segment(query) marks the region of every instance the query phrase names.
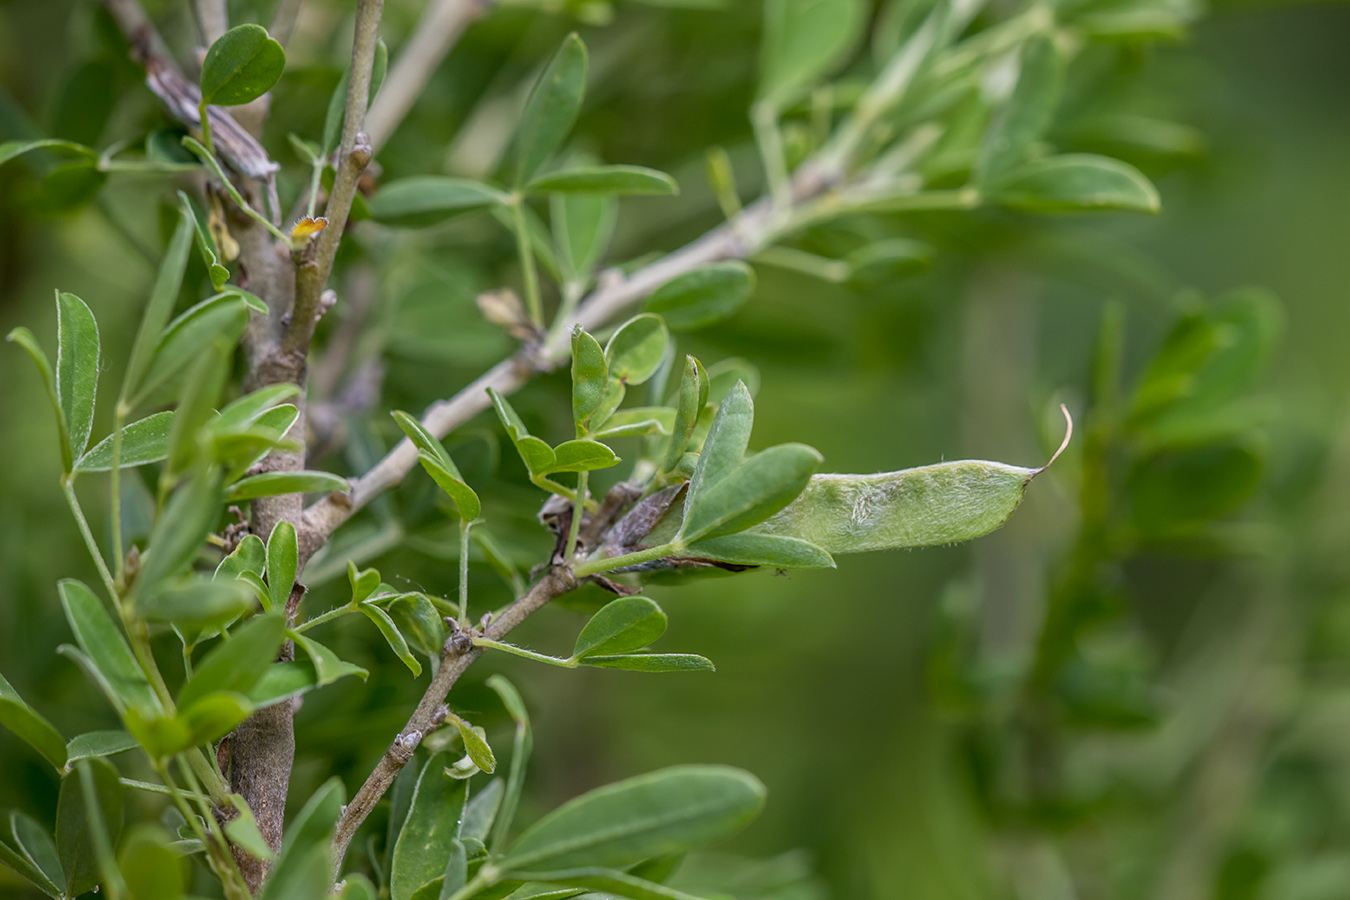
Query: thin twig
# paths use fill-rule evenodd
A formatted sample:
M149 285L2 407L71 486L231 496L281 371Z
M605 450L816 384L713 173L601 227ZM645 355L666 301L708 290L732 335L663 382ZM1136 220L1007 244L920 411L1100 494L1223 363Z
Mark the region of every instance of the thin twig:
M413 714L379 762L344 810L335 830L333 841L334 873L339 872L348 847L357 830L411 758L422 739L444 721L446 715L445 698L460 676L482 654L482 650L473 646L471 634L457 630L447 641L442 653L441 664ZM576 583L564 569L553 569L487 626L482 635L491 640L498 640L551 600L575 588Z
M364 125L383 4L383 0L361 0L358 4L345 115L334 184L324 214L329 223L309 248L297 255L296 293L292 316L281 344L282 359L294 361L297 367L303 368L315 327L322 292L329 278L355 195L358 181L373 153Z
M427 6L410 39L402 50L367 115L366 128L373 149L378 152L393 134L442 61L469 25L486 13L494 0L433 0Z

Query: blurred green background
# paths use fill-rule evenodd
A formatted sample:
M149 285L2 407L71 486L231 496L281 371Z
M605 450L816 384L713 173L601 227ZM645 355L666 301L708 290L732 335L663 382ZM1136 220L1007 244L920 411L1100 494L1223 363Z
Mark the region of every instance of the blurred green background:
M840 558L838 571L751 574L650 589L672 618L662 648L709 655L717 674L658 677L598 670L563 672L492 657L474 668L453 699L506 743L506 720L481 680L502 670L521 686L538 726L525 817L603 782L677 762L726 762L752 770L770 786L768 810L728 851L777 861L785 885L740 896L867 898L1350 897L1350 595L1345 390L1350 371L1350 106L1350 7L1218 3L1181 42L1088 55L1071 70L1067 106L1110 94L1198 130L1204 146L1164 158L1136 158L1164 197L1161 216L1035 219L988 213L892 217L877 227L936 247L929 271L849 285L760 264L754 300L735 318L680 343L707 363L743 356L762 372L753 447L800 440L821 449L829 471L871 472L969 456L1039 466L1060 439L1059 401L1079 416L1080 437L1003 530L970 545ZM470 29L379 160L387 178L427 171L477 175L514 93L572 27L592 49L591 85L574 144L608 161L653 165L679 177L681 197L623 202L611 258L673 249L720 221L702 170L707 146L727 148L747 198L759 184L746 114L754 92L760 4L730 1L722 8L586 3L558 13L506 6ZM1085 550L1083 435L1100 426L1108 463L1138 451L1093 417L1092 373L1105 319L1120 321L1122 381L1133 385L1181 315L1236 287L1263 286L1282 301L1269 367L1244 393L1243 436L1261 471L1196 525ZM360 244L382 273L357 356L382 374L379 399L346 414L346 444L319 463L354 473L396 435L386 409L417 409L452 393L510 348L473 310L476 292L518 282L510 236L484 213L427 234L382 233ZM67 734L114 717L56 646L70 639L55 596L58 578L94 576L58 490L59 462L42 388L28 361L8 345L0 357L0 668L18 690ZM115 376L151 281L172 193L152 177L116 175L93 204L63 215L43 214L34 168L0 167L0 332L26 324L51 346L53 288L79 293L97 314ZM0 4L0 140L48 133L105 146L157 120L153 102L92 2L8 0ZM337 770L354 789L422 693L366 623L343 619L324 639L375 675L309 695L298 716L294 799ZM454 587L451 529L426 478L413 477L311 565L311 613L340 594L342 551L358 553L390 582L447 595ZM453 436L448 447L487 502L491 528L524 567L543 560L550 542L530 520L541 498L487 416ZM351 29L343 5L310 0L269 123L267 146L292 165L285 133L316 133ZM24 744L0 731L0 805L52 820L57 779ZM566 427L564 377L534 383L516 403L535 432L560 436ZM1061 639L1096 666L1085 695L1026 673ZM521 643L549 652L566 648L583 620L576 611L546 609L517 633ZM1055 638L1053 625L1083 600L1074 561L1087 558L1105 607ZM1147 503L1145 476L1118 476L1104 490L1117 510ZM393 48L418 18L420 4L388 0L385 33ZM508 592L486 567L474 567L475 606L504 603ZM171 39L189 33L184 10L151 4ZM396 515L414 536L393 552L379 552ZM81 495L97 511L107 490L92 477ZM799 246L826 253L833 236L805 234ZM237 21L268 16L232 2Z

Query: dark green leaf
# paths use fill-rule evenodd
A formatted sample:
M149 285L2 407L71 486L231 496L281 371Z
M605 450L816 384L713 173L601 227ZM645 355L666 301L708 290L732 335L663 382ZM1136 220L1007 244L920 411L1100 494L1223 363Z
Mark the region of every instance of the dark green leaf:
M516 813L522 792L529 759L532 753L533 737L530 720L523 699L517 690L503 675L492 675L485 683L500 696L503 704L516 723L512 757L507 780L500 801L500 808L494 807L492 821L482 828L482 834L476 834L466 829L462 836L486 839L488 827L491 827L490 847L495 851L504 846Z
M701 363L692 356L686 356L677 404L676 415L672 428L671 440L662 467L663 472L673 470L688 446L708 398L709 378Z
M571 373L572 377L572 404L578 435L584 434L591 417L602 404L607 393L609 377L605 352L596 340L578 325L574 327L571 337L572 357Z
M225 501L238 501L285 494L343 491L350 489L350 484L345 478L322 471L302 471L270 472L248 477L236 482L226 490Z
M127 712L125 719L127 727L152 757L162 759L220 738L233 730L255 710L253 704L242 694L221 691L207 694L195 700L175 716L144 717L134 709Z
M514 182L518 187L528 182L560 145L570 131L580 109L585 89L588 64L586 47L574 32L567 37L534 86L528 99L515 138Z
M627 320L612 336L605 349L605 357L609 365L609 374L632 386L644 383L656 372L665 356L670 338L665 324L659 316L644 313Z
M700 329L726 318L738 310L748 299L754 288L754 272L746 263L734 261L714 264L690 271L667 282L651 294L643 306L646 311L660 315L671 330L687 331Z
M1017 83L1009 99L994 119L985 138L976 167L978 184L985 185L996 182L1000 177L1024 160L1031 145L1040 138L1048 127L1058 103L1063 75L1063 62L1053 37L1047 33L1031 37L1022 47Z
M1195 447L1184 447L1159 451L1140 460L1131 468L1127 481L1130 521L1142 537L1163 538L1194 531L1210 521L1233 512L1247 500L1259 485L1264 468L1263 455L1251 439L1246 438Z
M182 473L186 472L198 458L199 440L204 425L212 417L228 376L228 357L233 347L224 337L210 340L194 360L189 363L182 385L169 442L169 454L164 476L172 483Z
M557 885L565 885L588 888L604 894L587 893L587 897L616 896L637 900L702 900L694 896L656 882L651 881L620 870L597 868L586 868L534 875L535 880Z
M163 581L179 573L191 565L218 519L221 501L219 472L199 472L175 491L154 526L134 584L136 593L150 593Z
M50 833L33 819L16 810L11 812L6 820L0 820L0 860L37 886L50 897L64 900L65 877L57 850Z
M617 464L620 460L607 445L585 439L566 442L552 449L556 460L543 470L543 474L588 471L607 468Z
M623 655L605 655L589 656L579 661L580 666L599 667L653 673L661 673L691 671L715 671L714 666L707 658L693 654L627 654Z
M280 611L256 617L232 631L228 640L223 640L204 657L185 684L178 698L178 706L185 711L203 697L215 692L231 692L246 695L270 664L274 662L285 636L285 616Z
M256 708L269 706L307 692L319 686L319 679L315 665L311 662L301 661L288 661L269 665L252 689L247 694L248 701Z
M352 590L352 603L360 603L372 595L381 583L380 574L377 569L372 568L358 571L356 564L349 560L347 564L347 569L349 580Z
M0 143L0 166L19 156L35 150L46 149L83 158L92 162L98 160L98 153L94 149L68 140L52 139L41 139L29 141L11 141Z
M322 686L348 675L355 675L365 680L369 674L367 670L342 660L332 650L312 639L301 635L295 635L295 643L303 649L314 665L318 685Z
M368 202L372 218L385 224L415 227L433 225L460 214L505 203L508 197L500 191L487 185L466 179L443 176L414 176L384 184Z
M73 294L57 292L58 338L56 388L65 419L73 457L77 458L85 452L92 426L99 373L100 349L99 332L93 314L82 300Z
M835 564L829 553L814 545L800 539L762 534L740 533L697 541L685 548L684 555L743 565L762 565L785 569L806 568L833 568Z
M77 642L103 680L125 707L138 709L148 714L161 714L163 707L121 634L98 599L85 585L73 579L64 579L57 585L66 617Z
M127 366L120 395L123 400L129 400L140 391L144 377L162 337L181 288L184 274L195 231L195 221L189 210L181 210L177 227L171 239L134 341Z
M672 195L678 193L678 184L670 175L650 168L628 165L607 165L570 168L554 172L534 179L525 187L528 193L566 193L628 195Z
M138 613L147 620L152 621L220 627L253 608L255 603L253 591L246 583L232 578L213 579L195 575L177 583L171 582L151 592L136 594L135 606Z
M257 859L269 861L274 859L275 855L262 836L252 811L243 797L238 794L231 794L229 800L236 813L235 817L225 824L224 832L233 844L241 848Z
M811 86L843 62L856 43L866 22L866 4L858 0L768 0L765 7L764 39L761 55L761 72L758 96L779 105L794 98L798 92Z
M140 825L130 831L119 852L119 866L125 878L129 900L181 900L186 884L183 859L170 844L170 837L158 826Z
M554 450L541 440L530 435L515 410L503 396L491 388L487 388L495 410L517 451L531 473L536 475L551 471L555 461Z
M566 281L584 280L595 268L609 245L617 215L617 203L611 196L555 194L550 201L550 221L559 262Z
M645 597L631 596L611 601L594 616L581 631L574 646L573 659L580 659L595 655L609 655L627 653L649 645L663 634L667 626L667 617L655 602Z
M471 797L465 809L459 833L463 839L471 839L485 842L498 816L498 811L502 803L506 783L499 777L491 780L486 786ZM490 681L501 676L490 676Z
M335 777L324 783L311 797L287 828L276 866L258 900L322 900L327 897L333 873L330 843L333 831L342 811L346 795L341 780Z
M439 655L445 641L445 625L433 602L424 594L413 592L399 595L385 607L391 618L413 648L426 655Z
M707 491L740 465L746 451L753 423L753 402L748 389L743 382L737 382L720 406L699 454L698 463L690 480L686 509L697 503L701 494Z
M1118 160L1089 154L1066 154L1029 162L1010 171L989 189L990 199L997 204L1013 209L1031 212L1067 212L1101 210L1113 210L1155 213L1160 210L1160 200L1156 189L1138 170Z
M395 624L386 612L367 601L359 603L359 608L378 628L395 654L409 669L416 678L421 675L421 664L411 652L405 639Z
M277 408L279 404L298 395L301 391L297 385L288 383L267 386L237 399L225 406L211 423L211 428L218 433L223 434L252 426L267 411Z
M680 852L729 835L753 819L764 805L765 787L749 773L723 766L677 766L609 785L590 792L563 805L526 830L498 862L500 869L517 873L595 866L627 866L653 857Z
M446 759L441 753L430 758L419 776L408 815L404 823L393 852L390 882L391 900L407 900L420 888L443 874L453 841L457 838L467 796L467 783L448 777L445 773Z
M688 499L681 534L688 541L736 533L759 523L783 509L803 491L822 458L813 448L799 444L784 444L769 448L751 457L710 487L705 487Z
M214 573L214 577L233 579L242 573L247 572L260 576L266 572L266 547L257 535L249 534L243 537L236 548L222 560Z
M298 569L298 542L295 527L290 522L283 521L276 523L268 540L267 549L267 580L272 608L279 610L285 610L297 577Z
M424 468L451 499L460 515L466 521L474 521L481 513L481 503L476 493L466 483L443 445L412 416L401 411L391 413L402 429L419 451L419 460Z
M134 737L123 730L89 732L72 738L65 747L69 762L81 759L111 756L136 748L139 744Z
M20 327L12 330L7 336L7 340L19 344L30 356L38 368L48 395L58 429L59 446L64 472L72 471L74 462L66 420L61 404L52 370L48 358L28 328Z
M0 674L0 723L35 749L60 772L67 764L67 750L65 740L51 724L25 702L4 677Z
M219 290L225 285L230 275L229 270L220 262L220 251L208 229L206 221L184 191L178 191L180 209L184 216L190 216L194 226L197 247L208 270L209 277L214 287Z
M65 876L67 894L72 897L93 889L98 884L99 872L96 829L103 829L110 844L114 844L121 831L123 819L123 793L117 770L103 759L80 760L77 770L63 779L58 800L56 824L56 845ZM87 791L82 783L86 778L92 791ZM97 806L91 806L87 801L92 796Z
M171 410L153 414L123 427L120 458L121 467L132 467L159 461L168 456L170 435L173 429L174 414ZM113 439L111 435L89 449L76 463L75 470L82 472L106 471L111 468L112 460Z
M282 46L270 37L265 28L256 24L244 24L231 29L214 42L208 50L202 64L200 81L203 103L230 106L246 104L260 97L274 86L284 70L286 57Z

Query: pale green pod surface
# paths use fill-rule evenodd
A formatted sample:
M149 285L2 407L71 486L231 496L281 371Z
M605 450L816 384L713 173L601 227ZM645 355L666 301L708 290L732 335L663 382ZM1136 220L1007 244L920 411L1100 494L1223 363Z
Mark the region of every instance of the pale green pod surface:
M813 544L833 554L946 544L968 540L987 534L1001 526L1018 506L1028 485L1039 470L985 461L955 461L893 472L869 475L830 474L813 476L802 494L787 507L749 532L796 538Z
M1062 443L1045 467L1028 468L981 460L954 461L886 473L868 475L828 474L812 476L806 488L790 505L746 532L802 539L832 554L939 545L969 540L988 534L1004 524L1019 505L1030 482L1056 460L1071 440L1073 423L1066 408L1061 406L1068 427Z

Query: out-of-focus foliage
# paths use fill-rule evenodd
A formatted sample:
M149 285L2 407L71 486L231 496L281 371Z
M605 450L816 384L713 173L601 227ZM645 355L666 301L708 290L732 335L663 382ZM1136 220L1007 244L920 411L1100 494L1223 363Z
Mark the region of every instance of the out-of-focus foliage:
M530 732L536 745L522 822L601 784L679 762L730 763L756 772L771 790L764 818L735 848L764 862L693 857L669 883L742 897L1342 897L1350 867L1345 731L1350 575L1345 569L1345 267L1343 47L1350 20L1339 8L1216 8L1196 24L1184 3L1060 4L1085 41L1064 59L1043 43L925 99L944 126L924 148L923 177L940 190L978 183L1002 204L981 212L888 210L812 227L743 268L729 264L648 300L701 360L716 402L741 378L757 393L756 446L805 440L837 471L889 471L948 455L1042 462L1058 440L1058 401L1079 412L1081 437L1006 530L973 546L838 559L838 570L748 575L649 591L672 618L665 641L715 659L718 675L665 682L584 668L562 674L501 655L474 668L458 702L499 748ZM359 249L379 267L376 284L350 277L319 341L352 340L348 381L315 370L316 461L337 472L361 473L402 434L380 409L422 410L510 352L512 337L478 313L477 295L520 279L515 244L490 216L497 197L460 178L529 182L558 143L546 121L512 145L513 127L539 70L576 27L590 50L587 93L565 152L576 167L613 159L672 173L681 193L613 202L607 194L555 194L546 212L570 229L556 243L561 302L605 262L672 248L708 229L761 186L749 110L777 109L788 162L802 160L877 65L920 28L931 3L846 3L847 16L818 22L811 3L783 0L762 54L760 4L568 2L546 10L507 4L471 28L379 158L384 171L368 212L378 221L444 222L429 230L376 232ZM122 366L181 207L171 192L157 210L144 198L165 176L119 171L86 152L152 131L143 156L163 168L191 163L96 4L0 4L0 141L69 140L0 167L0 332L27 323L52 347L51 285L88 300L107 348L92 432L106 435ZM419 692L385 642L414 670L443 638L417 598L451 594L459 542L443 511L480 499L492 527L472 533L472 591L499 606L552 545L532 519L540 494L490 414L457 431L440 459L342 532L306 574L315 611L355 600L370 621L345 620L308 648L313 683L369 672L307 695L297 721L296 805L338 803L332 774L354 787L380 756ZM121 726L72 660L51 653L94 608L61 578L97 581L55 485L63 464L32 366L6 345L0 440L0 658L13 685L51 724L4 707L44 754L0 729L0 807L27 815L0 826L6 844L54 833L109 782L103 755L128 743L63 748L48 735ZM287 136L325 134L326 96L343 75L345 5L311 0L275 90L265 145L281 160L287 198L304 186ZM423 752L352 849L378 883L418 863L391 838L442 760ZM531 433L566 437L578 426L569 378L560 374L510 400ZM520 642L565 656L572 636L609 597L580 594L521 629ZM1022 214L1102 195L1117 207L1151 209L1159 199L1131 173L1088 153L1124 159L1157 183L1163 216L1049 220ZM146 538L160 484L127 471L121 489L124 538ZM171 425L149 420L122 446L123 461L174 459ZM497 667L523 685L534 721L521 727L482 680ZM96 472L102 458L83 414L65 421L71 462ZM122 854L156 856L184 823L168 811L160 828L123 837ZM287 555L283 537L225 571L251 586ZM635 193L665 194L661 177L638 170L585 176ZM417 20L421 3L388 2L385 35L396 48ZM247 694L258 679L243 646L216 666ZM185 9L150 6L174 39L192 28ZM548 818L507 846L522 854L548 836ZM269 20L264 3L232 3L235 21ZM216 279L194 252L185 261L190 285ZM169 672L179 645L167 632L153 646ZM393 586L352 568L348 557L398 576ZM841 80L811 91L812 77L840 64ZM637 457L642 438L618 437L618 455ZM145 358L144 379L175 374Z

